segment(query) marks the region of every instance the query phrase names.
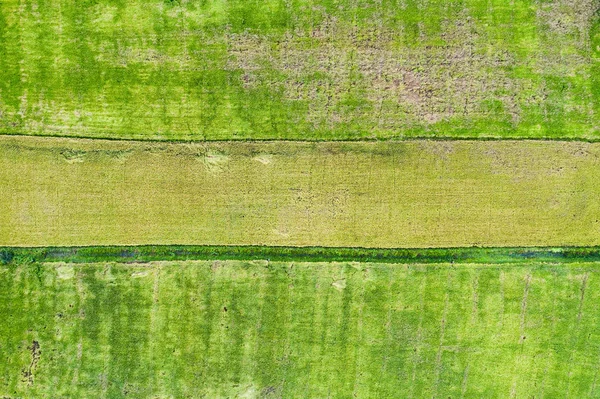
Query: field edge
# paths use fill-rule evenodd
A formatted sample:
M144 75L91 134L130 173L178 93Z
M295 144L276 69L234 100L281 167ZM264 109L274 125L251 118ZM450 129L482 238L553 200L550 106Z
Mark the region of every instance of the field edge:
M0 137L11 138L29 138L79 140L144 143L181 144L196 143L200 144L205 143L221 144L232 143L321 143L373 143L429 141L436 142L459 141L488 142L519 142L523 141L538 142L567 142L595 144L600 142L600 137L572 136L518 136L504 137L495 135L463 136L444 136L429 135L407 136L403 135L373 138L365 137L347 138L349 137L331 138L262 138L258 137L250 138L213 139L209 138L179 138L173 139L169 138L143 137L104 135L54 134L33 134L5 132L0 130Z
M80 263L114 262L119 263L141 263L157 261L208 260L254 260L316 262L350 262L407 263L455 263L459 264L474 263L501 264L539 262L564 263L600 262L600 247L475 247L453 248L387 248L331 247L254 246L168 245L143 245L141 246L82 246L60 247L0 247L0 264L15 264L53 262Z

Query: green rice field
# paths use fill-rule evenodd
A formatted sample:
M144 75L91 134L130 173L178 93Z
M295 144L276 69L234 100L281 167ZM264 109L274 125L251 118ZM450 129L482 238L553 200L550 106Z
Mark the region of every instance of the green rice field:
M0 3L0 134L15 134L170 140L246 140L250 139L349 140L424 137L600 139L600 4L595 0L311 0L125 0L5 0Z
M522 399L600 399L600 0L0 0L0 399L352 399Z
M600 359L600 332L598 263L549 263L532 260L525 264L393 264L349 262L175 261L127 264L110 262L82 263L12 261L0 267L0 359L0 396L7 398L35 397L162 398L188 397L229 398L314 398L375 397L432 398L554 397L577 398L600 396L597 378Z

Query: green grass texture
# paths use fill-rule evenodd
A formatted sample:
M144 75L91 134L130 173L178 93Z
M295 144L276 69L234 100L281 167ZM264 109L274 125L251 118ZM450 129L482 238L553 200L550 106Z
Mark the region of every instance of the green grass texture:
M600 136L600 46L598 0L484 0L203 0L84 0L4 0L0 5L0 133L16 134L166 140L255 140L259 139L336 140L399 139L417 137L454 138L529 138L598 140Z
M34 262L14 259L0 267L0 396L9 398L44 397L155 398L347 398L354 397L401 398L600 397L597 381L600 346L600 317L596 309L600 296L599 268L596 262L560 264L533 259L520 264L429 264L337 262L279 262L260 260L161 261L131 264L100 261L96 263Z

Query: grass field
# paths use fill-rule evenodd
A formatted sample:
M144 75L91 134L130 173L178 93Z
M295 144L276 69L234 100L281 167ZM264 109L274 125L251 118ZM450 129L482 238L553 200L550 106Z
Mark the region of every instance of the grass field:
M600 0L0 0L0 399L44 398L157 399L194 398L448 398L600 398Z
M0 133L155 139L289 139L328 140L417 137L600 138L600 25L598 0L401 0L257 0L131 0L125 1L7 0L0 3Z
M108 263L13 263L0 267L0 359L0 396L11 398L29 397L166 398L184 397L341 398L349 397L456 398L506 397L567 398L600 397L597 377L600 354L600 317L596 309L600 296L599 263L559 265L532 260L526 265L322 263L248 261L191 261L132 264Z
M190 144L140 143L22 137L0 137L0 245L29 246L74 245L178 244L397 247L525 246L600 245L600 148L600 144L553 142L447 142L417 141L393 143L244 143Z

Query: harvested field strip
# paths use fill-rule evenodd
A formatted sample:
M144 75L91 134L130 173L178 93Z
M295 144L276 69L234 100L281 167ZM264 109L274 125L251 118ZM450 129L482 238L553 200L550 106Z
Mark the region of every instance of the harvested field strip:
M150 143L23 137L1 137L0 148L0 246L171 245L251 245L397 248L494 246L509 247L548 246L592 246L600 244L600 144L567 142L497 141L346 143L251 142L223 143Z
M73 263L96 263L100 262L137 263L156 261L225 260L264 260L282 262L361 262L418 264L444 263L451 264L527 264L533 262L540 263L545 262L554 264L563 263L600 263L600 247L528 248L401 248L387 249L371 248L307 247L226 246L94 246L90 247L50 247L36 248L14 247L0 247L0 263L5 264L64 262Z
M0 338L0 397L224 397L283 397L287 398L364 397L551 397L580 398L600 395L597 376L600 347L600 317L596 309L600 296L600 263L561 265L533 262L521 265L464 264L457 268L450 264L319 263L216 260L130 264L14 263L0 267Z

